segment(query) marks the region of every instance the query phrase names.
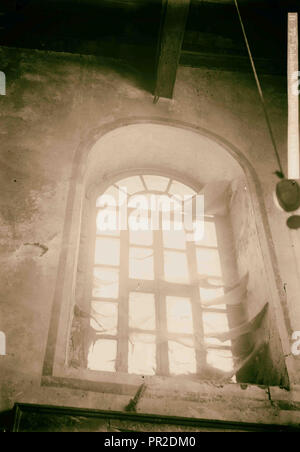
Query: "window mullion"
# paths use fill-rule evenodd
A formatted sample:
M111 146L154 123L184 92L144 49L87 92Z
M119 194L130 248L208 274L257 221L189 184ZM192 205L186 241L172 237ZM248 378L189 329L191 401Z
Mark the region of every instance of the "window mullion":
M194 332L194 338L195 350L197 366L197 373L201 373L203 369L206 364L206 350L204 344L204 339L203 322L202 315L201 302L198 284L197 260L196 255L195 244L192 242L187 242L187 257L191 281L192 307L193 322Z
M167 330L166 294L163 292L161 282L164 278L164 262L163 247L162 224L161 213L160 215L160 226L158 231L154 231L154 260L155 282L155 293L156 315L156 323L157 335L156 339L157 343L157 373L161 375L169 375L169 360L168 353Z
M128 282L129 276L128 277L129 267L129 230L122 230L120 233L120 263L119 286L118 322L118 342L116 366L116 370L120 372L128 372L128 351L129 329L129 286Z

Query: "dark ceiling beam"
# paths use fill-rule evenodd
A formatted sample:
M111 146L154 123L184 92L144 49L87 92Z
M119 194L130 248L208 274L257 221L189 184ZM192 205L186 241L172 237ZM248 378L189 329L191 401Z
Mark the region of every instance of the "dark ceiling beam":
M179 65L197 68L204 68L212 70L224 70L232 72L239 72L252 73L252 68L248 56L236 55L225 53L207 53L195 51L189 51L183 50L181 53ZM279 75L286 76L287 70L287 61L282 59L256 57L255 60L256 68L259 74L274 75Z
M163 0L162 5L162 10L161 27L159 40L157 64L156 83L154 94L156 98L161 97L172 98L181 51L189 8L190 4L190 0Z

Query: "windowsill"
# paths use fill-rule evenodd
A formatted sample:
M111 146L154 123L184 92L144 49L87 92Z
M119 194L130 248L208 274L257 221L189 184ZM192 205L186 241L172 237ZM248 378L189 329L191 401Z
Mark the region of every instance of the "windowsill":
M96 371L85 369L76 369L64 366L57 367L54 375L50 377L44 376L42 379L42 386L68 387L74 389L78 389L95 392L134 396L141 385L145 383L148 397L156 397L175 398L179 401L191 401L198 402L208 397L210 392L226 391L226 397L231 396L241 398L250 397L260 400L269 401L267 387L224 381L212 381L196 380L196 377L180 376L142 376L123 373L119 373Z
M278 424L299 425L300 417L300 387L294 387L289 391L276 387L270 387L233 383L220 384L208 382L172 381L171 387L169 378L155 377L145 382L147 387L136 407L136 412L140 414L148 414L158 416L174 416L203 419L243 422L251 422L257 424ZM111 384L99 375L97 383L93 374L94 381L83 380L83 376L71 377L43 377L42 386L34 394L35 403L46 404L51 400L52 405L63 406L70 406L82 408L123 412L137 391L139 386L131 386L124 384ZM20 397L18 401L24 403L32 403L32 394Z

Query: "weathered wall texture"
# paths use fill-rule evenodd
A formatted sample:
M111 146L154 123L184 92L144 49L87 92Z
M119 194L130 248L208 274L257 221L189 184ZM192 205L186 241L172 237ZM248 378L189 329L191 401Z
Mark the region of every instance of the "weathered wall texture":
M156 106L150 93L144 90L142 81L137 73L114 62L92 57L1 48L0 53L0 69L7 74L7 95L0 98L0 133L1 138L0 161L1 216L0 223L0 330L5 332L7 337L7 357L0 356L0 411L10 409L15 402L47 403L108 409L123 409L130 398L126 395L103 394L62 388L49 388L40 386L48 332L57 279L57 269L61 250L67 198L75 153L79 146L89 140L91 144L102 126L114 123L121 125L127 121L160 119L185 122L195 127L205 128L228 142L249 160L258 175L273 237L270 245L278 261L278 270L273 290L279 290L281 306L274 308L276 320L281 322L279 329L284 340L283 348L286 355L290 354L286 328L300 331L299 274L296 268L297 256L300 250L295 250L285 223L286 215L275 208L273 203L276 163L252 75L180 67L173 101L161 100ZM186 393L186 402L159 398L159 388L152 388L139 407L141 411L173 414L179 410L185 415L250 421L297 422L299 398L297 390L292 395L286 391L273 393L269 389L249 388L245 390L230 387L216 388L208 384L199 394L198 400ZM282 158L285 163L286 129L285 83L281 78L264 77L263 82L268 106ZM292 383L300 382L296 372L299 361L291 355L288 360Z
M248 314L248 318L254 318L267 304L267 315L265 315L262 322L257 330L253 332L249 340L256 344L261 343L265 344L255 358L255 362L251 361L242 374L249 372L250 381L262 384L285 386L284 367L284 360L282 354L277 352L280 350L280 342L277 331L276 324L276 319L270 303L270 296L262 251L259 242L254 210L249 193L249 187L245 178L243 177L232 182L232 194L230 204L230 214L233 231L236 260L238 269L239 277L248 276L247 296L244 302L244 309Z

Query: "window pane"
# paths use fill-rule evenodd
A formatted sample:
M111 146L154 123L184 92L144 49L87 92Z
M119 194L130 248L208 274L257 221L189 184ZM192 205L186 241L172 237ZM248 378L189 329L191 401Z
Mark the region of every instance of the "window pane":
M217 240L215 224L213 222L205 221L204 226L204 236L202 240L196 242L196 245L201 245L206 246L217 247Z
M149 210L151 207L151 195L150 197L143 194L138 194L131 197L128 202L128 220L129 226L133 231L139 230L144 231L149 229Z
M118 317L118 308L115 303L107 302L96 302L92 302L91 323L92 328L96 330L97 332L105 334L116 335L117 331Z
M204 334L209 334L222 332L226 332L229 330L227 314L211 312L203 312L202 314L203 322Z
M205 301L209 301L216 298L222 297L224 294L224 289L222 288L214 288L208 289L210 288L204 288L200 287L199 290L200 290L200 294L201 300Z
M177 249L184 250L186 249L186 238L185 231L183 230L176 230L175 228L179 225L175 223L171 223L171 227L169 231L164 230L163 233L163 243L165 248Z
M175 220L179 218L181 221L182 205L182 201L175 198L166 194L159 194L161 195L150 193L141 195L145 198L145 206L147 205L149 211L151 212L152 216L154 212L158 215L161 211L164 220L168 225L174 216ZM152 222L155 224L157 220Z
M98 212L96 220L97 231L96 232L97 235L104 235L119 236L120 234L118 221L118 215L115 210L116 209L107 209L105 213L101 210Z
M130 230L130 243L134 245L138 245L151 246L153 243L153 233L151 230L147 231L134 231Z
M128 372L141 375L154 375L156 370L156 349L155 336L147 334L130 334L129 344L128 367Z
M198 248L196 249L197 261L197 267L199 274L203 275L216 276L222 276L220 261L219 257L218 250L212 249Z
M101 339L95 342L90 348L88 359L88 368L92 370L107 371L114 371L117 369L115 368L117 349L117 341L113 340Z
M129 296L129 326L132 328L137 328L150 330L155 329L155 300L153 294L131 292Z
M178 218L181 219L182 209L182 200L171 196L165 195L155 195L155 201L154 205L156 208L156 210L162 212L162 220L169 228L169 224L173 217L178 221Z
M164 177L155 175L145 175L147 176L143 176L144 180L149 191L158 191L165 192L167 188L169 182L169 178Z
M167 309L167 317L168 331L174 333L186 333L193 334L193 324L191 304L189 298L174 297L168 296L166 297Z
M120 264L120 239L104 238L99 238L99 236L96 240L95 255L95 264L110 265L114 265L116 266Z
M153 252L151 249L139 248L134 248L130 248L129 277L135 279L141 279L150 280L154 279L154 267Z
M233 369L233 360L231 351L227 350L217 350L211 349L207 351L207 363L212 366L225 372L231 372Z
M182 198L185 196L192 196L197 193L194 190L187 186L179 182L175 181L173 181L169 190L169 194L170 193L174 195L178 195L182 197Z
M164 265L165 277L166 281L171 282L184 283L189 284L189 276L187 258L184 253L169 251L164 251Z
M208 301L212 300L216 298L222 297L224 294L224 289L222 288L218 288L212 289L204 288L200 287L199 289L201 302L202 301ZM226 303L221 305L219 304L215 306L219 309L227 309Z
M112 299L118 298L119 294L119 270L108 269L94 268L94 280L93 297L104 298L114 298Z
M195 351L193 347L192 340L190 341L190 347L184 345L180 343L173 341L168 341L169 357L169 365L170 373L175 375L184 374L196 373L196 362Z
M140 177L138 176L133 176L124 179L116 183L116 185L122 189L126 189L129 195L139 192L144 191L144 187Z

